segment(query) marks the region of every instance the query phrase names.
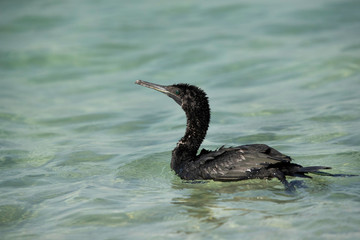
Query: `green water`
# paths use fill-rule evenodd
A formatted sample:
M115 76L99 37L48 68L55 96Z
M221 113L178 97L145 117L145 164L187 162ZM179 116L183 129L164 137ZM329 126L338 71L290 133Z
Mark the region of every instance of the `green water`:
M200 86L208 93L212 110L212 121L203 147L215 149L222 145L230 146L251 143L266 143L293 157L298 164L332 166L331 173L360 174L360 2L343 0L295 1L278 0L270 1L114 1L69 1L30 0L28 1L0 1L0 239L360 239L360 177L334 178L319 176L304 180L305 186L293 194L286 193L279 181L252 180L235 183L208 182L195 184L183 182L169 168L171 151L184 132L185 115L172 100L161 94L133 84L136 78L164 84L186 82Z

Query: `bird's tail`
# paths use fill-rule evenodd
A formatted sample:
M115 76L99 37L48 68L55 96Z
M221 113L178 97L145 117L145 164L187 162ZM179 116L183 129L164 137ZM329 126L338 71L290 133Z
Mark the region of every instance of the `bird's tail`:
M350 177L357 176L359 175L345 174L333 174L321 171L318 170L327 169L331 169L331 167L319 166L312 166L308 167L302 167L299 169L297 169L297 173L303 176L305 175L303 174L310 173L323 176L340 177ZM306 176L306 175L304 176L308 177L310 176Z
M293 169L292 167L291 172L282 172L282 174L293 176L305 178L312 178L311 176L307 175L305 175L309 173L323 176L338 177L351 177L358 176L360 175L344 174L333 174L325 172L319 170L331 169L331 167L320 166L316 166L304 167L295 164ZM303 182L295 180L290 182L291 183L287 182L283 175L283 177L276 176L284 185L286 189L286 191L290 192L294 192L295 190L295 186L300 184L301 187L302 183Z

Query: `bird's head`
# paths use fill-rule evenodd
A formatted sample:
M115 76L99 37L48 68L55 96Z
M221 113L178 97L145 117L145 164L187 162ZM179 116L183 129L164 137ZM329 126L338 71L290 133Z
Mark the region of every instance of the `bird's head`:
M209 108L208 104L208 100L204 91L197 87L192 85L186 84L177 84L165 86L144 81L138 79L135 83L139 85L153 89L163 93L170 97L183 108L186 112L191 111L198 111L204 108L208 109Z

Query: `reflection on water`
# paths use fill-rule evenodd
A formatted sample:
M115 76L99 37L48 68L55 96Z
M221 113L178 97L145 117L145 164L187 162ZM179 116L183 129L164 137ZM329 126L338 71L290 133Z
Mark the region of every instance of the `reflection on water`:
M287 194L283 188L282 184L274 181L258 180L252 180L240 182L228 183L224 183L208 181L200 182L185 182L177 180L172 183L173 188L187 193L182 197L176 197L172 199L172 203L181 209L180 213L190 217L199 219L202 222L210 223L213 228L219 227L228 222L229 218L236 216L246 217L246 215L260 214L266 217L277 215L274 209L274 205L295 205L298 201L302 199L301 194L295 193ZM296 215L296 212L291 213L287 212L286 215ZM280 212L278 214L282 215L284 213Z

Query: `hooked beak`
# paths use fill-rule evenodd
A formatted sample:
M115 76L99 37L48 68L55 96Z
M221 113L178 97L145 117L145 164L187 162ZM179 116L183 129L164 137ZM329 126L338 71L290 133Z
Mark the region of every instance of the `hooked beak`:
M176 103L177 103L181 106L182 103L180 97L176 95L168 90L169 87L153 83L140 80L136 80L135 83L136 84L149 88L150 88L163 93L167 95L173 99L174 99Z

